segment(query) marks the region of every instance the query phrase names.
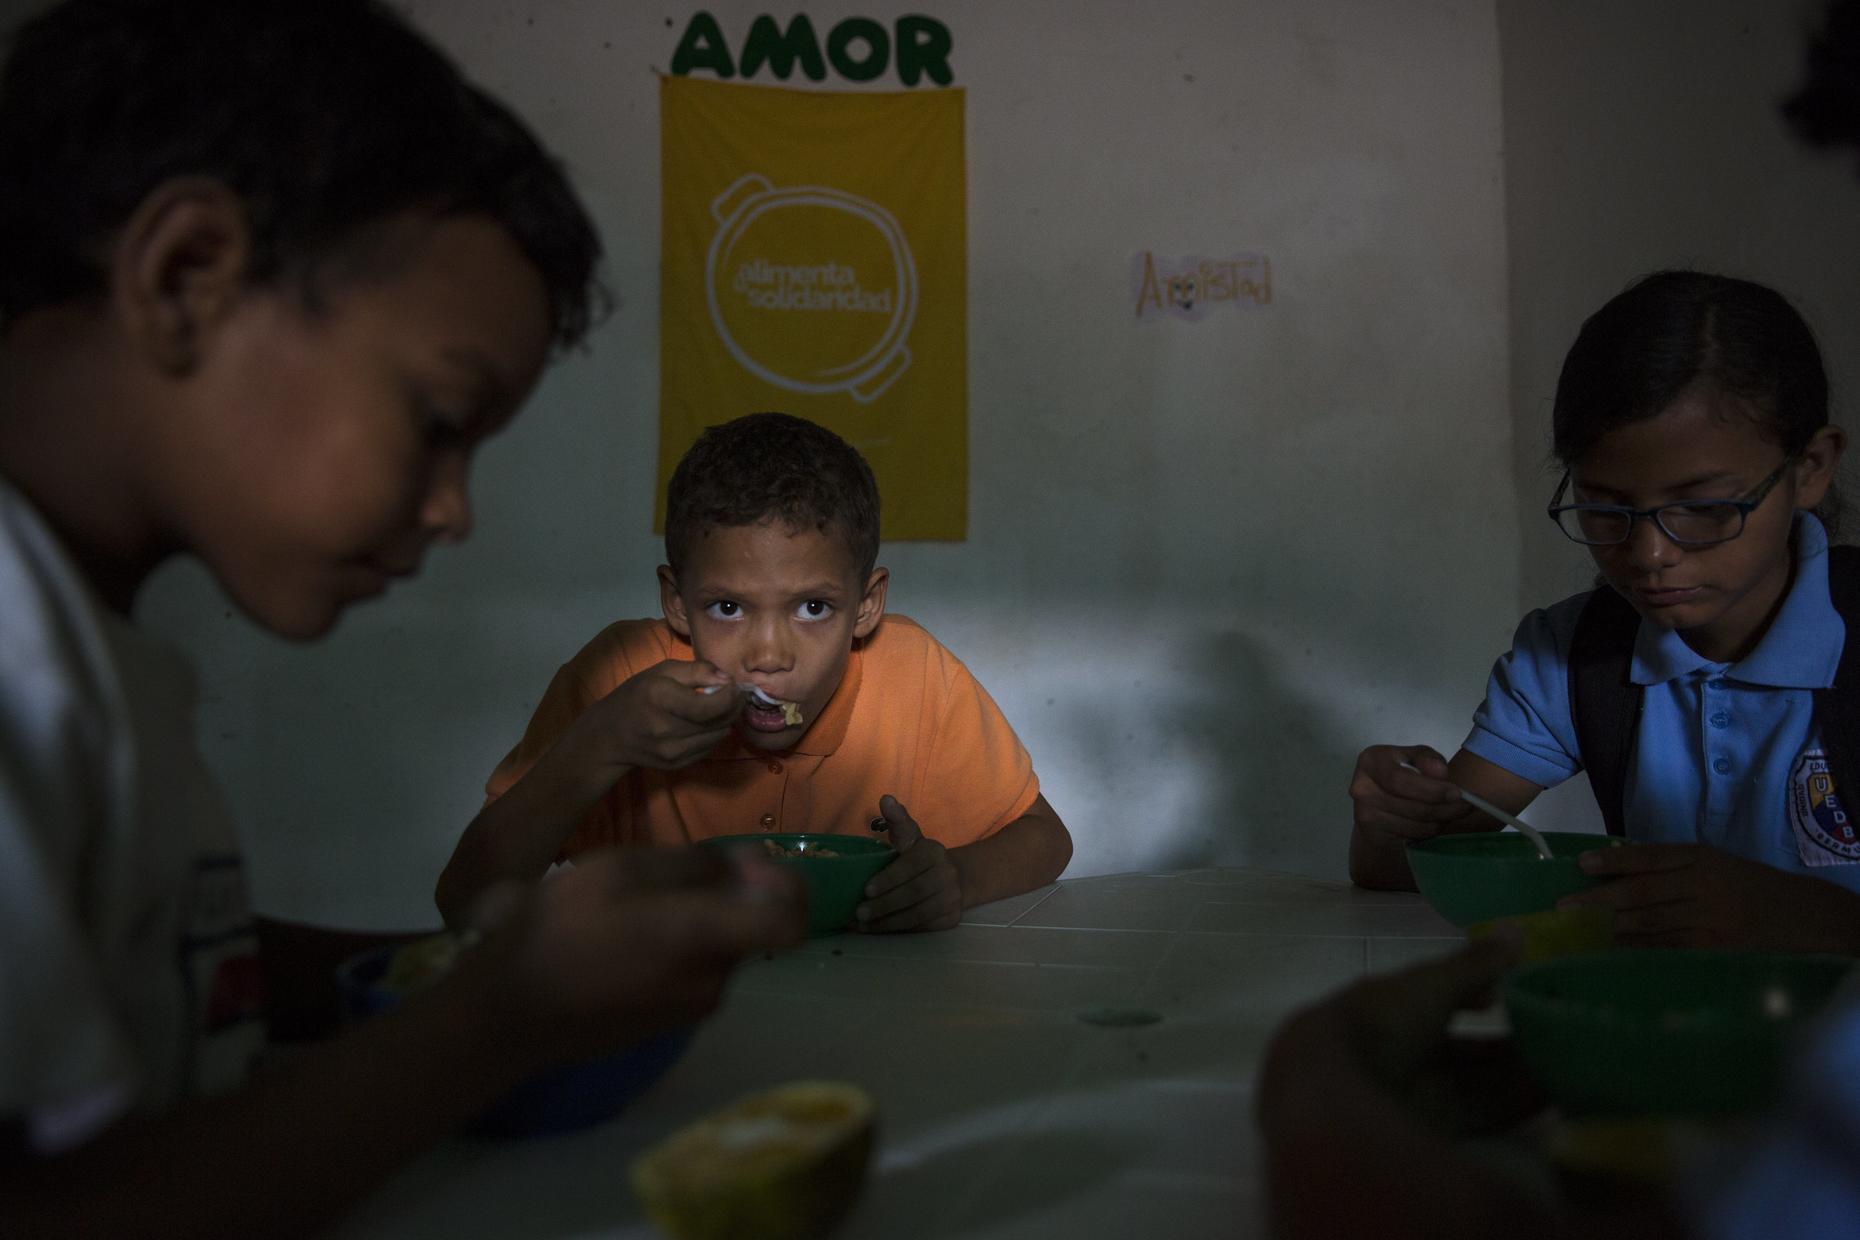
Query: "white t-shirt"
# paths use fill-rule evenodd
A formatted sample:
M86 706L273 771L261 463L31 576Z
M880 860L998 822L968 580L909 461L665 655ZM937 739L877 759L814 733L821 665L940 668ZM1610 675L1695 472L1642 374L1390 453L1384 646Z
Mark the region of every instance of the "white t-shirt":
M237 1083L263 1043L262 986L256 941L237 843L226 807L195 746L193 673L180 655L101 605L43 519L17 491L0 478L0 1119L22 1123L31 1147L46 1154L81 1143L129 1108L158 1109L186 1096L216 1092Z

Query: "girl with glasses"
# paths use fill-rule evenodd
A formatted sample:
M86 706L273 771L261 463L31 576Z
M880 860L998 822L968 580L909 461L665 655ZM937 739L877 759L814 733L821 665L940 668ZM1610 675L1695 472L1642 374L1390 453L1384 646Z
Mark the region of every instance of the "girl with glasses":
M1820 555L1821 531L1805 510L1828 505L1827 476L1840 439L1825 432L1825 392L1806 332L1773 294L1731 281L1660 276L1585 328L1557 400L1558 450L1574 477L1551 507L1594 502L1633 510L1629 517L1577 514L1575 521L1609 583L1595 598L1620 600L1644 709L1629 725L1634 794L1684 778L1681 762L1646 763L1685 692L1652 677L1685 664L1701 648L1732 642L1723 709L1696 701L1705 722L1691 733L1703 760L1752 711L1772 750L1741 748L1755 767L1730 804L1791 858L1813 857L1771 780L1776 766L1804 761L1817 741L1831 741L1845 770L1860 654L1829 662L1857 610L1845 546ZM1273 1233L1286 1236L1473 1237L1690 1237L1736 1240L1854 1235L1860 1214L1860 1171L1849 1154L1860 1134L1860 1003L1837 1003L1788 1049L1788 1085L1760 1120L1714 1126L1722 1138L1687 1161L1687 1145L1651 1124L1614 1130L1645 1135L1619 1146L1624 1163L1663 1148L1674 1160L1667 1187L1616 1180L1601 1192L1549 1193L1550 1176L1521 1166L1515 1139L1462 1141L1468 1131L1510 1130L1542 1104L1523 1074L1505 1075L1502 1043L1449 1036L1454 1011L1484 1004L1520 945L1495 934L1455 956L1359 983L1293 1016L1272 1038L1256 1090ZM1683 422L1657 384L1639 389L1652 416L1575 403L1576 393L1606 394L1609 357L1624 359L1623 375L1709 377L1766 431L1752 446L1741 510L1699 507L1733 494L1730 487L1664 492L1652 468L1679 468L1659 457L1637 464L1632 437L1612 439L1638 422ZM1708 845L1725 836L1718 791L1696 764L1670 812L1627 820L1629 835L1678 823L1690 808L1706 845L1635 845L1603 853L1681 859L1672 868L1650 865L1641 897L1668 883L1674 925L1693 909L1769 906L1804 941L1823 914L1847 911L1846 887L1744 862L1715 867ZM1811 46L1809 83L1786 107L1799 132L1817 143L1860 146L1860 0L1840 0ZM1367 753L1358 776L1358 836L1408 822L1421 832L1453 824L1426 814L1445 764L1427 750L1408 749L1435 778L1400 793L1372 791L1395 768ZM1492 700L1524 701L1534 693L1512 673L1538 655L1533 644L1568 627L1560 606L1525 621L1516 647L1496 668L1484 721L1451 766L1456 777L1472 781L1479 762L1508 773L1479 734L1506 728ZM1746 573L1775 562L1780 523L1787 583L1747 633L1730 598ZM1796 689L1770 683L1798 657L1836 671L1836 688L1822 690L1830 727L1802 723ZM1629 595L1645 578L1699 595L1672 601ZM1676 346L1637 369L1625 347L1640 342ZM1534 696L1547 711L1538 733L1569 730L1539 684ZM1636 569L1634 540L1661 531L1674 547L1653 547ZM1665 310L1671 329L1630 330L1638 315ZM1721 558L1741 545L1766 548L1749 563ZM1801 657L1779 643L1806 622ZM1806 898L1800 908L1783 908L1776 899L1787 886ZM1853 868L1818 864L1807 872L1844 879ZM1641 899L1640 932L1659 942L1648 926L1653 901ZM1839 827L1827 796L1806 803ZM1826 617L1831 598L1844 619L1838 636ZM1622 892L1643 879L1621 876L1602 889ZM1676 432L1669 446L1686 452L1699 445Z
M1374 745L1360 754L1353 780L1352 878L1365 887L1412 887L1403 846L1442 833L1493 829L1499 824L1460 801L1455 784L1516 813L1546 788L1588 768L1607 821L1630 845L1588 852L1583 868L1608 880L1565 901L1611 908L1618 943L1860 952L1860 773L1831 760L1827 699L1860 686L1835 688L1847 628L1832 596L1857 569L1828 548L1843 431L1829 424L1826 375L1810 329L1784 297L1758 283L1672 270L1643 278L1585 321L1560 374L1553 411L1554 451L1566 471L1548 506L1549 517L1596 561L1598 587L1526 616L1495 668L1468 738L1450 761L1425 745ZM1604 670L1571 675L1572 645Z

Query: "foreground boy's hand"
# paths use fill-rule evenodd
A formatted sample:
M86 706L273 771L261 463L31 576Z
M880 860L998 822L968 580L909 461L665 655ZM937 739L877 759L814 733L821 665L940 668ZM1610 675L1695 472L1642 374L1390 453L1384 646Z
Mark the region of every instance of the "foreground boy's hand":
M231 1094L182 1104L166 1114L123 1121L75 1152L44 1159L0 1160L0 1232L9 1236L306 1235L433 1140L468 1120L540 1067L614 1051L659 1031L691 1023L715 1006L732 966L746 954L798 941L804 928L804 899L792 877L755 858L732 865L703 850L633 851L592 856L554 881L493 885L471 911L489 931L442 982L409 998L401 1008L282 1061ZM216 1203L208 1217L191 1216L202 1200Z
M1457 1137L1502 1129L1530 1117L1544 1102L1505 1042L1453 1039L1447 1027L1456 1010L1483 1003L1523 945L1515 932L1499 932L1448 958L1356 984L1289 1018L1273 1036L1260 1075L1257 1118L1264 1136L1272 1234L1294 1240L1365 1236L1390 1240L1675 1240L1684 1230L1663 1194L1609 1197L1591 1206L1553 1198L1538 1175L1521 1167L1512 1151L1493 1156Z
M435 888L435 903L449 927L466 924L472 906L500 881L532 882L545 873L586 811L634 766L665 769L687 766L704 756L726 736L742 706L729 677L707 662L664 661L629 678L584 712L520 780L481 810L464 831Z
M1279 1029L1267 1051L1261 1077L1260 1123L1268 1134L1341 1125L1346 1120L1324 1108L1375 1108L1389 1102L1410 1110L1430 1128L1459 1135L1519 1118L1541 1103L1504 1040L1450 1038L1447 1026L1455 1013L1490 1003L1502 974L1519 958L1521 945L1516 934L1500 932L1486 935L1455 955L1398 972L1366 978L1295 1014ZM1322 1096L1326 1107L1312 1108L1311 1099Z
M1448 959L1360 982L1285 1021L1267 1050L1260 1078L1258 1120L1267 1143L1267 1169L1275 1234L1286 1236L1528 1236L1544 1230L1539 1206L1525 1188L1454 1143L1455 1136L1524 1118L1542 1103L1504 1042L1450 1039L1447 1026L1455 1011L1482 1004L1519 950L1515 936L1493 935Z
M1583 853L1578 863L1586 872L1608 881L1563 898L1558 907L1590 905L1613 909L1615 941L1624 946L1664 946L1860 954L1860 895L1823 879L1787 872L1701 844L1633 844Z
M868 881L865 901L855 910L860 931L876 933L953 928L960 922L964 908L961 873L945 846L925 836L896 797L886 796L880 800L880 810L900 857Z
M512 1034L512 1044L541 1065L588 1057L697 1020L714 1009L731 969L748 954L791 944L805 933L805 893L793 875L756 856L695 849L630 849L591 854L541 885L501 884L485 893L473 915L491 929L482 944L465 958L474 965L462 983Z

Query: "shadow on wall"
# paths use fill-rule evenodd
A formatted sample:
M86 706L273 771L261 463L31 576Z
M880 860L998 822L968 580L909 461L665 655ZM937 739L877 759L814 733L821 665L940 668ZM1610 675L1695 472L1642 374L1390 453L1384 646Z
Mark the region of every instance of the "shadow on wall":
M1363 743L1430 743L1451 758L1471 723L1472 708L1486 688L1482 677L1465 685L1467 708L1456 732L1439 735L1419 712L1384 723L1375 709L1368 739L1363 740L1364 719L1327 706L1288 662L1263 643L1235 630L1201 633L1189 645L1191 665L1210 669L1204 690L1177 703L1167 724L1177 763L1194 772L1199 802L1191 802L1188 818L1196 827L1172 843L1166 853L1171 868L1205 864L1246 865L1306 874L1343 876L1353 816L1347 788ZM1585 776L1580 775L1544 793L1534 804L1533 822L1548 830L1600 831L1603 827ZM1398 688L1392 675L1379 696Z
M1076 787L1061 807L1082 837L1112 859L1108 869L1173 870L1203 866L1248 864L1308 873L1341 873L1348 838L1349 808L1344 792L1357 750L1343 739L1356 730L1323 710L1305 689L1282 674L1284 663L1261 642L1233 628L1201 631L1168 647L1168 667L1195 669L1166 686L1142 683L1170 674L1152 662L1129 696L1141 709L1068 711L1060 745L1065 751L1065 767L1101 785L1075 807ZM1121 807L1126 817L1114 823L1091 822L1094 813Z
M1242 864L1309 873L1337 871L1347 850L1350 814L1346 791L1358 748L1341 740L1355 729L1324 711L1300 686L1279 673L1285 665L1263 644L1234 629L1197 634L1188 643L1189 665L1209 669L1200 691L1180 704L1171 726L1180 746L1178 761L1199 772L1200 803L1192 811L1198 830L1185 843L1186 864ZM1277 820L1260 822L1261 813Z

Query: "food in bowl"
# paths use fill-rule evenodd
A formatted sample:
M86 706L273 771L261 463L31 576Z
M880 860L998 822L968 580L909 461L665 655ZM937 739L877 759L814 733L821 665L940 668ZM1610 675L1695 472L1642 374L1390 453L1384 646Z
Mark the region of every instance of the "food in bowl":
M835 934L845 929L853 920L868 881L898 856L890 843L867 836L832 833L804 832L722 836L703 841L708 847L751 849L800 874L808 890L808 934L815 936Z
M847 1213L861 1191L874 1140L876 1109L867 1091L847 1082L796 1081L741 1099L674 1132L633 1162L630 1177L635 1191L653 1222L676 1240L733 1240L740 1236L761 1240L797 1240L824 1235Z
M799 726L805 719L798 702L776 698L758 686L745 685L739 687L746 695L753 706L765 711L777 711L781 716L784 726Z
M805 849L784 844L774 839L763 839L766 855L777 858L813 857L818 858L836 858L845 855L827 845L818 845Z
M1725 1116L1751 1111L1771 1100L1781 1077L1790 1041L1846 980L1855 961L1845 957L1678 949L1620 949L1567 957L1520 968L1504 981L1503 994L1518 1051L1541 1088L1566 1114L1584 1116Z

